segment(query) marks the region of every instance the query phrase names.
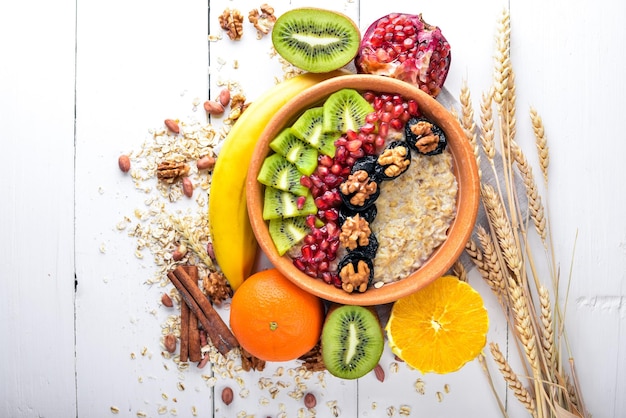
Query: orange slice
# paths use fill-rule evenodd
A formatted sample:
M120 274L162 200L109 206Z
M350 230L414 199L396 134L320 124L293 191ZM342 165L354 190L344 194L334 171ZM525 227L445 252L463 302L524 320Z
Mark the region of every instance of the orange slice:
M442 374L456 371L479 354L485 346L488 327L488 315L480 295L468 284L452 276L444 276L417 292L396 301L392 308L390 317L385 329L392 352L412 367L424 373L432 372Z

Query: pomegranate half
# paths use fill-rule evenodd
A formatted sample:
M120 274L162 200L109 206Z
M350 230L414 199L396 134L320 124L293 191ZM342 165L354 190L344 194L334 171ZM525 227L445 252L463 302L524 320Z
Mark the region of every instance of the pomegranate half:
M446 79L450 65L451 57L450 45L442 33L439 27L430 25L423 20L421 15L394 13L382 17L372 23L363 36L355 62L358 73L381 75L399 79L417 86L422 90L434 97L438 95Z

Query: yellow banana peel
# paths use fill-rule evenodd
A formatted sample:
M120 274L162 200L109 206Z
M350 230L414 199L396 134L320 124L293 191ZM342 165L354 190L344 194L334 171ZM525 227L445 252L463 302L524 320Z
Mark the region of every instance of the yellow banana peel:
M278 84L253 101L238 119L225 139L217 159L212 176L208 212L210 232L217 264L235 292L243 281L251 274L258 249L257 243L249 221L246 203L245 187L247 172L256 143L266 125L276 112L297 94L321 81L337 76L348 74L348 72L340 70L335 72L317 74L307 73L289 79Z

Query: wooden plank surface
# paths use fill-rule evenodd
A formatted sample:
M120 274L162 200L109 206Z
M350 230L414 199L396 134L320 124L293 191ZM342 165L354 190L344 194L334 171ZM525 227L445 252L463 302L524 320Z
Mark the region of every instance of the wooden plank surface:
M238 373L231 377L223 368L178 370L174 362L162 355L162 325L176 312L160 306L160 295L170 287L146 284L156 270L148 250L136 257L137 243L119 223L138 224L135 208L145 209L149 193L140 193L117 167L118 154L138 149L168 117L206 122L201 102L215 96L219 82L236 79L252 101L281 75L280 62L270 55L270 39L256 39L252 26L240 42L228 41L217 24L217 17L226 7L237 8L244 14L261 4L246 0L200 2L168 0L115 2L39 3L0 5L0 137L4 166L5 197L0 200L0 336L0 416L108 416L119 409L119 416L236 416L240 414L307 416L301 400L289 395L295 386L294 362L268 365L264 372ZM626 64L624 4L603 0L600 5L587 2L490 1L375 4L363 1L298 1L273 3L278 13L302 4L344 11L364 30L371 21L389 11L421 11L428 22L440 25L453 47L453 64L445 87L457 98L464 79L469 83L475 108L491 80L496 23L504 6L511 5L512 59L516 71L519 142L533 156L528 109L533 105L544 119L551 155L549 186L545 190L562 278L561 300L566 306L568 339L588 408L595 417L626 416L626 402L621 394L626 388L624 282L626 267L626 197L623 191L625 142L621 140L622 97L626 91L622 75ZM342 381L327 374L308 376L305 383L318 397L317 416L331 416L335 404L342 417L378 417L411 406L411 416L497 416L501 415L477 361L450 375L422 375L397 362L387 349L381 362L387 372L384 384L369 375L357 381ZM469 281L482 293L491 315L490 339L505 347L509 334L491 294L472 271ZM494 368L497 393L506 401L510 416L524 416L524 412ZM225 407L218 396L225 385L235 389L235 403ZM210 43L206 33L223 37ZM219 311L227 319L227 305Z
M74 177L74 100L75 4L71 0L53 3L38 2L36 10L27 2L3 2L0 7L0 154L5 162L3 172L4 193L0 201L0 313L0 416L13 417L56 416L74 416L76 409L74 350Z

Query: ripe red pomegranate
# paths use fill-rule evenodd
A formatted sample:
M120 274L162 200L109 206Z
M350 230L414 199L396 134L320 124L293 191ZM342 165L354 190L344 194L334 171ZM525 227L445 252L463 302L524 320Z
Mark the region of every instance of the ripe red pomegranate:
M362 39L358 54L354 62L359 73L382 75L393 77L413 84L434 97L438 95L447 76L451 59L450 46L438 27L427 24L420 15L415 15L394 13L383 17L374 22L366 31Z

